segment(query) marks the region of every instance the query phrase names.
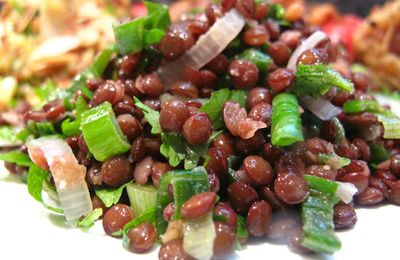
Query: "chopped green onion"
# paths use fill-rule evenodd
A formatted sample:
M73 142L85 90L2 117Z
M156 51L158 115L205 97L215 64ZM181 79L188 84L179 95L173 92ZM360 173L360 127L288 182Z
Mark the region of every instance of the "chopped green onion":
M298 102L295 96L291 94L286 93L282 93L275 96L272 103L272 115L271 138L272 144L276 146L288 146L300 141L304 140L301 127L301 122L299 110Z
M147 16L136 19L126 23L114 26L114 31L117 45L120 53L124 55L131 53L135 53L150 45L158 43L165 35L165 29L171 24L167 6L155 3L144 1L147 8Z
M345 113L350 114L355 113L368 112L372 113L377 117L378 121L382 123L384 129L384 133L383 137L386 139L400 139L400 118L390 111L381 106L377 101L373 100L352 100L347 102L343 105L343 109Z
M145 212L152 209L155 209L156 205L157 193L157 191L153 186L149 185L139 185L135 183L131 183L127 185L127 191L129 199L131 206L134 211L136 215L141 215Z
M339 73L332 69L328 66L320 64L310 65L305 65L299 64L297 68L296 78L292 90L296 95L300 97L308 95L316 96L325 94L330 88L334 86L348 92L354 92L354 87L353 83L343 78Z
M371 144L370 147L371 154L371 158L370 162L373 163L379 163L388 160L390 157L390 152L385 148L383 144ZM0 158L1 160L1 156Z
M328 165L334 170L337 170L344 167L345 166L349 165L351 161L350 159L343 157L341 157L335 154L328 154L320 153L318 154L317 155L317 159L319 162L320 163Z
M221 112L225 102L230 101L239 103L241 107L245 107L246 98L247 94L244 90L232 90L225 88L219 90L212 93L211 97L200 109L201 112L205 112L210 118L212 122L214 130L221 129L224 125Z
M211 259L213 254L214 240L216 237L216 233L214 224L211 212L205 216L198 218L184 221L183 234L183 247L185 251L190 255L196 259L205 260Z
M79 221L77 225L80 227L87 228L91 227L97 219L98 220L103 214L103 212L102 208L96 208L83 219Z
M240 57L248 60L257 66L258 70L265 75L269 73L269 68L272 62L272 58L268 55L258 50L254 49L246 49L240 56Z
M342 124L338 118L336 117L335 117L330 120L330 123L333 125L335 133L336 133L335 139L335 143L341 143L345 138L345 130Z
M127 152L131 148L126 137L122 132L117 122L110 103L106 102L83 113L82 116L81 128L84 138L91 153L94 155L95 159L102 162L113 156Z
M341 245L340 241L334 232L333 215L333 207L339 200L336 194L338 187L338 183L314 176L305 175L305 178L309 186L310 192L308 196L301 206L301 213L303 225L304 237L302 243L302 245L311 250L318 253L323 253L332 254L340 249Z
M56 130L54 128L53 124L49 122L39 122L29 121L26 127L27 133L28 136L32 135L36 138L39 137L52 135L56 134Z
M135 105L137 107L141 109L148 123L152 126L151 133L154 134L160 134L162 130L160 125L159 120L160 115L158 111L152 109L146 105L141 102L138 98L134 97Z
M157 196L157 211L156 215L157 221L157 227L158 235L162 235L166 231L167 223L163 216L163 210L170 202L174 202L175 208L174 215L172 216L172 220L181 219L181 207L186 201L194 195L202 192L209 191L209 183L206 170L202 167L198 167L190 170L179 170L171 171L161 176L160 185ZM168 188L169 184L171 184L173 188L173 198L169 195Z

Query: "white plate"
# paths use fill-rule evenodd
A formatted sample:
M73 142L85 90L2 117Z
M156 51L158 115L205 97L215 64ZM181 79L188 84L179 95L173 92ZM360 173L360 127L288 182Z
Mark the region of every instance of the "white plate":
M95 260L100 259L157 259L157 247L151 253L136 255L124 249L121 240L106 236L99 222L87 232L77 229L69 229L65 226L63 217L57 216L47 211L28 194L26 185L20 182L18 178L7 174L0 165L0 203L1 207L0 216L0 259L50 259L54 260L65 259L91 259ZM400 207L388 205L378 207L357 209L358 222L353 229L337 233L342 242L342 249L333 256L318 255L314 256L303 256L292 253L285 245L274 245L267 242L261 242L253 243L243 250L238 252L230 259L282 259L286 260L301 259L400 259L399 249L400 215ZM400 104L390 102L396 113L400 113ZM385 97L380 101L387 102Z

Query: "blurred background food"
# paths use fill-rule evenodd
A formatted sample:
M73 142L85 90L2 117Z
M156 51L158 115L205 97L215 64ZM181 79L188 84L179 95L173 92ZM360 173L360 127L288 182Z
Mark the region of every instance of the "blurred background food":
M17 105L17 100L22 99L26 100L29 104L19 104L21 111L39 104L42 95L37 91L43 83L47 81L47 87L67 87L75 75L90 64L98 53L113 41L113 35L112 24L117 17L130 17L129 0L23 0L9 0L1 2L0 25L0 112Z
M9 0L0 2L0 125L15 125L21 122L22 116L27 109L40 107L53 89L68 87L77 73L88 67L99 52L113 42L113 33L112 24L116 21L121 21L145 15L146 11L144 5L140 1L122 0ZM382 4L384 0L353 0L349 1L337 0L326 1L320 0L309 1L301 0L270 0L286 6L285 19L290 22L301 19L321 28L329 35L335 46L343 46L343 55L347 55L346 59L356 60L367 65L372 73L377 74L378 85L385 84L392 87L400 88L400 0L387 2L386 6L374 8L366 20L360 17L369 13L369 8L376 4ZM205 8L212 0L182 0L176 1L158 0L170 6L172 20L183 19L195 15ZM343 65L340 61L333 65L339 70Z

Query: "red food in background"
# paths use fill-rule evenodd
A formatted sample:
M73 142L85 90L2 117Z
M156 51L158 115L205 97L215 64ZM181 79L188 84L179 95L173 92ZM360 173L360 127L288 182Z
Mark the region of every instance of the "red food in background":
M362 22L362 20L360 17L353 15L345 15L338 19L331 20L326 23L322 25L322 29L331 39L333 43L339 42L343 43L347 49L349 53L351 58L354 60L355 57L353 41L353 35L354 33Z

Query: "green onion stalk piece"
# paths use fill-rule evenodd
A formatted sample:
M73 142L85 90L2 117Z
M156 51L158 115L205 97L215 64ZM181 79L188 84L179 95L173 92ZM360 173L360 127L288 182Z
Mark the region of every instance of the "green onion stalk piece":
M122 132L117 122L110 103L106 102L83 113L81 121L81 129L90 152L92 153L96 160L103 162L112 156L124 153L130 149L130 145L127 140L126 136Z
M301 214L303 225L304 237L302 243L303 246L315 252L320 253L332 254L341 248L341 243L340 241L334 232L333 215L333 207L339 200L336 194L338 187L337 183L318 177L305 175L305 178L309 186L310 191L308 196L301 206Z
M286 93L282 93L275 96L272 103L272 117L271 138L272 144L276 146L288 146L300 141L304 140L302 132L301 124L301 120L299 110L298 102L295 96L291 94Z
M304 177L309 187L309 194L305 201L301 204L301 214L303 225L304 237L302 243L302 245L317 253L321 253L332 254L340 249L341 245L340 241L334 232L333 215L333 206L341 200L346 203L350 203L354 195L357 191L356 187L350 183L337 182L314 176L306 175Z
M370 145L371 157L371 163L379 163L389 159L390 157L390 152L385 148L383 144L372 144Z
M140 185L135 183L131 183L127 185L127 191L129 199L131 206L134 211L136 215L141 215L145 212L149 210L157 208L156 207L157 191L154 187L155 186L147 185Z
M268 55L258 50L254 49L246 49L240 56L240 57L248 60L257 66L258 70L265 75L267 75L269 70L269 68L272 62L272 58Z
M373 113L377 118L380 123L382 123L384 129L384 133L383 137L386 139L400 139L400 118L390 111L381 106L377 101L373 100L352 100L347 102L343 105L343 109L346 114L351 114L355 113L368 112Z
M334 170L337 170L344 167L345 166L349 165L351 161L350 159L343 157L341 157L335 154L328 154L320 153L318 154L317 155L317 159L319 162L320 163L328 165Z
M181 207L188 199L194 195L202 192L209 191L209 183L206 170L202 167L198 167L190 170L178 170L170 171L162 176L160 182L160 186L158 190L157 197L156 223L158 234L160 237L166 230L168 223L163 216L163 210L170 202L174 202L175 210L172 220L181 219ZM169 195L168 188L169 184L171 184L173 188L173 198Z

